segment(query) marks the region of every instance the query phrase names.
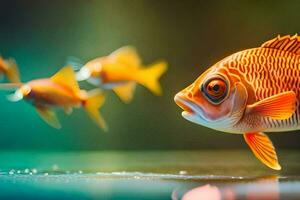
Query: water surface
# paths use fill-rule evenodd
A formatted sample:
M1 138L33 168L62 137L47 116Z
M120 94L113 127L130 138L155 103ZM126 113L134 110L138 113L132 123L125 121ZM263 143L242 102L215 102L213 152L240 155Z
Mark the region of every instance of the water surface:
M219 199L219 196L223 199L300 199L300 193L300 173L299 151L281 151L279 155L283 169L279 172L267 168L258 162L249 151L234 150L230 151L159 151L137 152L30 152L0 152L1 161L0 168L0 197L14 199L24 198L31 199L134 199L185 199Z

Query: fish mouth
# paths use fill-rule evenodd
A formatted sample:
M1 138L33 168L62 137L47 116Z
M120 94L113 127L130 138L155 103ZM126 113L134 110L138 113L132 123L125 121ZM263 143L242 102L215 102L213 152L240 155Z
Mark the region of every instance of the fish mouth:
M181 108L183 109L183 113L189 114L193 114L195 113L191 106L191 101L188 100L183 97L182 95L178 94L176 96L175 94L174 100L177 105Z
M181 108L183 109L182 116L187 119L193 121L194 121L195 118L203 120L207 119L204 116L204 112L202 108L198 105L183 95L179 93L174 98L175 103Z

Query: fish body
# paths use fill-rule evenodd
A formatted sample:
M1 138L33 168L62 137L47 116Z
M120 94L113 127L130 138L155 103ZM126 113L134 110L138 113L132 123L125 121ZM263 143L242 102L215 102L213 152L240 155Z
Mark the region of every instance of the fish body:
M249 105L275 95L290 91L294 92L295 98L295 105L291 116L287 118L279 120L276 118L265 117L261 115L245 115L239 122L234 125L236 132L242 133L252 131L277 132L288 131L300 129L300 55L287 51L268 48L255 48L249 50L243 51L235 54L225 59L221 65L225 67L225 70L233 76L240 77L240 80L246 85L248 97L247 105ZM293 97L291 100L294 101Z
M76 107L80 106L83 102L84 98L79 95L70 88L68 86L64 85L54 82L50 79L40 79L36 80L33 80L22 86L21 90L27 90L23 88L30 88L29 93L24 96L25 99L32 102L36 105L47 106L54 106L63 107L65 106Z
M182 114L184 118L195 123L217 130L230 133L243 134L246 141L257 158L270 167L277 170L281 169L277 157L274 146L269 138L262 132L280 132L300 129L300 38L296 35L292 36L277 37L264 43L261 47L249 49L235 53L223 59L211 67L197 78L192 84L180 92L175 97L175 102L184 110Z
M127 103L131 101L132 99L136 84L140 84L147 88L155 94L160 96L161 92L161 88L158 80L167 69L167 64L162 61L154 64L146 68L141 65L140 59L135 49L131 47L124 47L119 49L107 56L94 59L86 63L80 70L77 74L77 80L81 81L84 80L103 89L109 90L113 90L123 101Z
M60 128L61 126L55 114L52 110L54 108L63 108L67 114L71 113L73 108L83 107L87 112L92 119L102 128L105 130L108 129L104 120L101 116L98 110L104 102L104 98L103 94L99 90L95 90L90 92L85 91L80 89L76 80L75 79L75 75L72 68L67 66L63 68L53 76L50 78L38 79L30 81L21 85L19 89L11 96L9 100L16 101L24 99L31 103L37 110L40 115L47 123L56 128Z
M18 67L15 60L11 58L7 59L5 59L0 56L0 74L5 76L10 82L15 83L19 83L20 81L20 77Z

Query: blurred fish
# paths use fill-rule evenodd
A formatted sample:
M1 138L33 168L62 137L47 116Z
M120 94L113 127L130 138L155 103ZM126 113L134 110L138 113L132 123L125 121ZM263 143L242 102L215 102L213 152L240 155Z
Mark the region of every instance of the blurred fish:
M218 187L207 184L208 185L201 186L193 189L189 191L185 194L184 195L181 200L222 200L221 192Z
M62 128L57 118L55 113L51 108L59 107L64 109L67 114L71 114L74 107L84 107L88 114L96 123L100 127L105 130L107 130L106 124L104 120L101 116L98 110L103 104L105 99L101 91L97 90L93 90L89 92L80 89L76 80L75 75L71 66L68 66L63 68L58 72L50 78L39 79L33 80L29 82L21 84L14 94L8 97L12 101L18 101L24 99L32 103L32 105L36 107L37 111L43 120L47 122L50 125L56 128ZM4 83L4 87L6 86Z
M132 47L127 46L119 49L107 56L94 59L86 63L80 70L77 74L77 80L80 81L86 80L90 83L94 85L98 86L103 89L112 90L118 95L120 99L126 103L129 103L132 99L136 84L137 83L142 85L147 88L155 94L159 95L162 93L160 85L158 80L167 69L167 63L163 61L154 64L146 68L142 67L140 58L137 54L136 50ZM72 62L74 64L74 58Z
M183 109L182 116L186 119L195 123L217 130L230 133L243 134L247 143L257 158L269 167L276 170L280 170L281 166L279 165L275 149L271 141L264 132L280 132L300 129L300 39L297 35L289 36L279 37L266 42L257 48L249 49L232 54L214 65L197 78L195 82L180 92L175 97L175 102Z
M0 56L0 74L6 76L9 81L13 83L17 83L21 81L20 80L19 71L15 60L11 58L4 60L6 59L2 59L4 58Z
M188 191L183 194L181 200L236 200L240 199L251 200L276 200L280 199L279 191L279 182L277 176L270 177L263 177L252 180L248 180L247 182L242 182L226 184L218 185L212 185L208 184L196 187ZM178 196L175 189L172 194L172 200L179 200Z

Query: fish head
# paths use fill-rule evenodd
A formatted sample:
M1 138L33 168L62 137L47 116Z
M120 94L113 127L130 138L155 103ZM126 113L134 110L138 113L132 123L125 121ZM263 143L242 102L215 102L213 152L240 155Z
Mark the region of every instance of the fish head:
M101 77L101 74L103 70L103 65L105 61L105 59L103 58L97 58L99 59L95 59L88 62L76 73L76 77L78 81L89 80L87 79L93 78L97 78Z
M183 109L182 116L186 119L192 122L217 130L225 132L236 132L234 126L242 117L246 107L247 97L247 91L240 80L233 76L231 76L215 67L212 67L199 76L192 84L175 95L174 99L177 105Z
M16 102L22 100L24 98L28 97L30 94L32 90L30 86L31 85L25 84L23 85L12 94L8 96L8 99L11 101Z

